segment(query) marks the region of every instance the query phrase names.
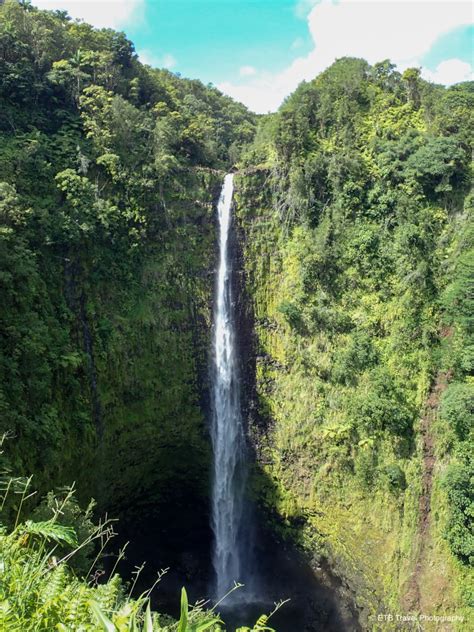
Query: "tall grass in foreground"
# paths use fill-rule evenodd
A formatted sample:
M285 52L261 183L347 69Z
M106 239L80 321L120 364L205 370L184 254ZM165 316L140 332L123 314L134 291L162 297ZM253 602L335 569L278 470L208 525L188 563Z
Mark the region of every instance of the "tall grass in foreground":
M117 561L107 580L98 582L98 577L104 577L99 565L103 551L114 534L111 521L107 519L90 528L87 536L80 542L75 527L64 523L67 510L73 500L73 488L49 504L50 518L43 520L21 520L26 501L35 494L31 489L31 479L24 480L5 477L2 482L0 510L4 513L8 496L14 500L10 504L16 508L12 526L8 528L0 520L0 630L11 632L72 631L89 632L102 630L110 632L216 632L226 629L215 608L207 610L205 601L189 607L186 591L182 588L180 620L176 621L168 616L152 612L150 606L150 595L165 573L160 572L154 585L146 592L135 598L131 597L140 568L130 588L126 588L116 570L117 565L124 553L119 554ZM84 574L74 569L74 558L85 550L98 550L97 554ZM242 627L236 632L274 632L268 625L268 617L263 615L252 628Z

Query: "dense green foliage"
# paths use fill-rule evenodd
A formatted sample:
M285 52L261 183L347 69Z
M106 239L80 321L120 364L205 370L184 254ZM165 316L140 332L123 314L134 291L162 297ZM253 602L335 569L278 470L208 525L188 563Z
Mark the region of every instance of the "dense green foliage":
M208 448L200 412L198 384L205 372L211 286L207 273L212 268L214 235L211 202L220 179L218 170L226 166L253 135L254 119L243 107L211 87L142 65L124 34L75 22L62 12L46 12L9 0L0 7L0 182L2 304L0 310L2 335L0 355L2 431L14 433L5 455L15 472L37 472L41 489L76 479L81 498L94 494L102 507L121 509L140 503L146 491L158 502L180 501L176 489L199 496L207 495Z
M341 59L313 81L300 86L276 114L262 119L254 144L243 162L248 171L239 181L239 217L245 236L247 281L256 319L257 386L261 418L267 421L267 433L256 423L264 475L256 476L255 487L283 517L282 530L300 539L305 524L304 544L311 549L321 545L349 575L358 575L360 598L365 584L375 586L380 599L398 601L410 589L418 547L418 525L426 522L422 499L442 482L430 538L444 535L454 556L463 564L472 559L472 412L473 408L472 353L473 280L471 171L474 89L469 82L447 89L424 82L414 68L401 75L386 61L371 67L363 59ZM429 608L442 608L443 590L429 585L420 589L430 596ZM426 455L434 440L436 450L433 478ZM434 560L443 545L435 545Z
M457 227L449 258L448 283L444 289L441 298L443 321L446 331L441 357L444 369L452 373L452 380L441 397L439 414L438 437L440 453L449 462L443 483L449 501L450 511L445 533L452 550L464 564L474 565L474 448L474 383L473 379L474 361L474 229L472 221L472 207L468 215Z

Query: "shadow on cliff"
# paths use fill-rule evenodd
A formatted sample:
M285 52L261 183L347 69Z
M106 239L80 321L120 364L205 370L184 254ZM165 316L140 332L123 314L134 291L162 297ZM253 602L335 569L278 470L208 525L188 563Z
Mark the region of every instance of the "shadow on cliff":
M137 597L153 585L160 571L169 569L151 594L152 608L162 612L178 615L180 588L185 585L191 603L206 597L210 582L212 537L208 509L185 495L177 496L169 506L155 507L151 501L149 506L140 506L140 513L132 518L122 517L116 528L119 534L114 542L113 553L107 560L106 571L110 571L114 565L118 551L126 545L124 559L120 562L117 570L127 583L134 583L136 570L146 561L136 583L132 596Z
M241 589L244 597L242 603L233 608L222 608L221 612L231 631L239 625L254 623L259 614L272 612L275 603L289 599L272 618L270 624L279 632L355 632L362 629L359 620L359 612L355 604L354 596L344 581L335 574L326 560L319 558L310 559L309 555L299 550L296 545L280 535L285 525L280 517L261 506L254 505L251 511L254 531L253 560L253 576L251 580L251 593L255 596L254 603L245 605L245 587ZM257 465L254 469L254 474L266 488L268 493L276 495L277 490L271 478ZM293 525L295 532L299 525Z

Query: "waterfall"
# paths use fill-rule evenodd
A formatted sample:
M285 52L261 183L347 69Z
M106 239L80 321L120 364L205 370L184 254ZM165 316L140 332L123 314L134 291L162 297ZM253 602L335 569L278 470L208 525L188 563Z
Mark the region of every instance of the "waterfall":
M212 381L212 426L211 431L214 455L214 471L212 495L212 526L215 538L213 556L213 563L216 577L215 594L221 598L231 587L235 581L242 581L244 573L243 562L245 555L243 539L243 501L245 482L245 438L241 410L241 399L238 370L235 328L235 308L232 295L231 262L229 254L229 237L231 225L231 210L233 190L233 174L227 174L225 178L218 204L219 236L219 260L217 277L214 316Z

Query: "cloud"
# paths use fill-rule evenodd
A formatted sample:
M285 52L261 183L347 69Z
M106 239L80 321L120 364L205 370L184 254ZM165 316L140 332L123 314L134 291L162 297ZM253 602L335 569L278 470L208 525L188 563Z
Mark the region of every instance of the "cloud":
M168 53L162 56L158 56L149 50L147 49L143 49L137 51L139 58L142 63L153 67L170 69L176 66L177 62L176 58L170 53Z
M92 24L97 27L120 28L135 21L139 20L143 17L145 5L145 0L33 0L33 4L41 9L52 10L65 10L74 18L78 18Z
M435 83L447 85L450 85L464 81L474 80L474 73L470 64L457 58L442 61L433 72L427 69L423 69L422 76L426 79Z
M421 66L421 60L440 36L472 21L471 4L465 1L431 0L340 0L336 3L332 0L323 0L314 6L307 18L308 24L314 47L308 55L296 58L290 66L278 73L261 73L244 85L237 85L230 82L221 83L218 87L223 91L246 104L252 110L263 113L277 109L285 97L291 93L301 81L313 78L337 59L344 56L361 57L372 63L389 58L402 70L411 66ZM440 69L445 80L452 83L449 72L459 75L459 64L453 65L450 60L450 64Z
M252 82L244 85L237 85L230 82L222 82L217 85L218 89L244 104L251 110L258 113L266 113L270 111L275 111L281 103L284 97L288 95L296 86L299 82L294 85L283 85L286 83L281 80L279 76L266 73L259 76L258 80ZM274 81L278 81L278 85L275 85Z
M159 60L157 56L151 51L147 49L142 49L136 51L140 61L144 64L149 66L156 67L159 65Z
M252 76L256 74L256 70L253 66L247 65L246 66L242 66L239 70L239 72L240 76L244 77L248 76Z

